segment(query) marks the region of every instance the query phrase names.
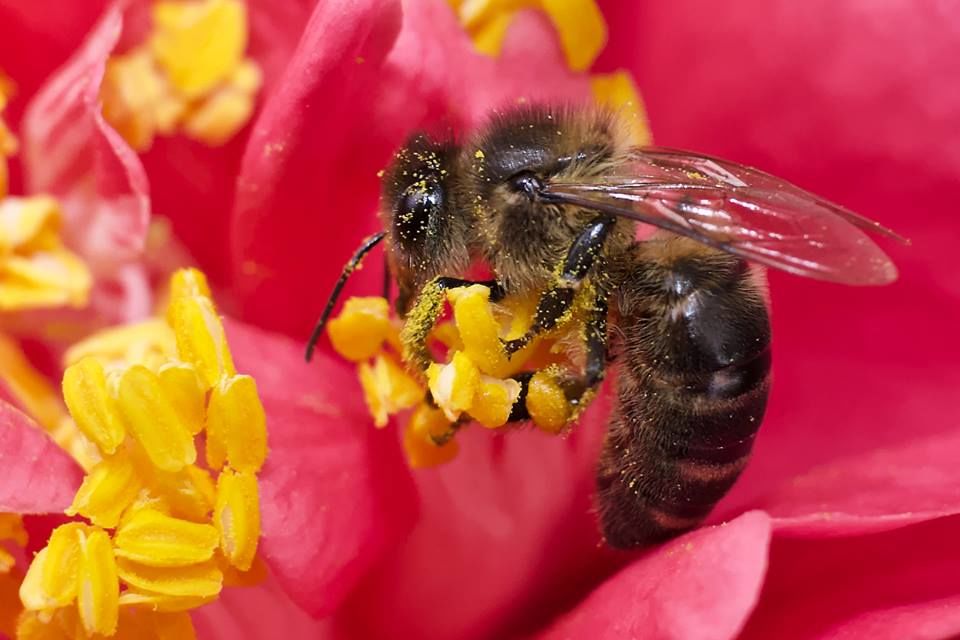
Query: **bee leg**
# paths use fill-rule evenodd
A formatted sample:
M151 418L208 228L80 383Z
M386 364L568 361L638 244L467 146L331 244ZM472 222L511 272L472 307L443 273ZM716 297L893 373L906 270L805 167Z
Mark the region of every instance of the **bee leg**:
M501 300L505 293L501 284L495 280L485 281L474 281L457 278L440 276L432 279L422 288L414 303L406 315L400 337L403 348L403 360L418 370L425 371L433 360L427 346L427 337L434 326L442 310L446 291L450 289L478 284L490 288L490 300L495 302Z
M511 354L526 346L534 337L557 326L571 309L579 287L590 271L602 250L604 241L616 223L616 217L602 215L595 219L578 237L571 246L554 282L540 297L532 325L525 335L519 338L504 342L504 348Z

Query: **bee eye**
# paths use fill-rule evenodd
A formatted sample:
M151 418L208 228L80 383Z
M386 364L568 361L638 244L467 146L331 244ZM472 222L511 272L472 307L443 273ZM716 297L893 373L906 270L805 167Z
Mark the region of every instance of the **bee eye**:
M543 180L533 172L525 171L511 177L509 183L512 189L527 196L531 201L536 199L545 187Z
M440 185L432 181L421 181L408 187L401 195L397 204L394 224L401 239L409 241L416 239L426 232L430 224L431 218L440 211L443 205L443 191Z

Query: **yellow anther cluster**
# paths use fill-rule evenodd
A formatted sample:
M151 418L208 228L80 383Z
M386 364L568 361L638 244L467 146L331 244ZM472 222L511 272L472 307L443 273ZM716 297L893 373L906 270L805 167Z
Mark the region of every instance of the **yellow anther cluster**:
M517 11L524 9L540 9L548 16L557 31L569 68L575 71L585 71L589 69L606 44L607 32L604 18L595 0L449 0L462 24L471 37L478 51L493 56L499 55L508 29ZM595 101L618 111L629 128L628 134L635 145L646 145L652 142L643 104L630 73L622 70L590 76Z
M94 338L73 349L63 380L63 396L77 427L96 448L100 460L90 468L66 515L83 517L88 523L72 522L55 529L46 547L35 557L19 590L26 612L20 619L19 638L56 637L54 629L72 628L85 634L124 637L193 637L187 611L217 598L227 575L243 574L253 568L260 531L257 475L267 454L265 415L252 377L236 373L223 328L202 273L186 269L173 275L168 320ZM150 352L155 356L143 362L127 361L131 344L167 345ZM182 635L135 635L149 628L170 628ZM197 437L203 440L206 465L198 462ZM173 353L161 359L170 342ZM150 339L148 328L159 334Z
M156 135L170 135L179 132L212 146L220 145L230 140L249 120L262 80L260 69L252 59L245 57L248 37L247 10L243 0L159 0L153 4L151 33L145 42L125 53L113 56L108 62L102 89L104 116L134 149L148 150Z
M472 38L478 50L493 56L499 53L508 28L516 12L523 9L539 9L545 12L557 30L570 68L579 71L589 68L606 43L607 33L605 22L595 0L449 0L461 22Z
M426 387L405 369L396 353L401 352L397 321L390 319L388 302L382 298L352 298L347 301L341 314L329 323L328 332L335 350L345 357L358 363L358 373L368 406L378 427L385 426L390 416L413 408L402 439L411 467L435 466L452 460L458 452L455 436L461 425L474 421L492 430L506 425L521 394L522 384L512 377L524 370L537 370L525 406L535 425L551 433L561 432L575 415L557 380L562 376L562 368L550 364L567 361L561 345L553 346L550 340L538 339L512 356L507 355L501 342L522 336L531 325L534 306L527 301L508 301L501 305L491 305L487 286L475 285L449 290L446 297L452 308L453 321L440 322L429 335L430 345L446 352L442 360L429 364L426 373Z
M8 174L7 159L17 151L17 141L1 118L12 84L0 73L0 313L28 309L65 306L80 307L86 305L92 280L86 265L64 246L60 236L60 208L55 199L45 196L23 198L8 196Z

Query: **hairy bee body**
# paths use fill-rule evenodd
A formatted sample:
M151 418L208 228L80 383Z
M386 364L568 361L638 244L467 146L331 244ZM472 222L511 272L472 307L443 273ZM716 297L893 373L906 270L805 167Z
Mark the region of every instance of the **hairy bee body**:
M800 275L849 284L886 284L896 278L896 268L863 230L897 236L879 225L762 172L708 156L657 148L633 149L618 118L603 110L526 106L493 116L477 133L460 142L434 140L422 135L412 138L385 173L381 217L385 230L366 240L344 271L308 345L308 356L347 276L371 247L385 238L389 268L399 290L395 308L406 319L401 337L408 367L423 371L432 360L425 341L443 306L443 289L467 284L471 267L480 261L489 268L492 301L509 295L540 300L527 335L503 343L508 354L570 319L573 306L582 309L584 366L563 386L571 405L592 397L614 352L619 352L618 402L610 418L596 477L601 529L609 545L627 548L662 540L698 525L733 484L746 464L765 409L770 383L770 329L762 279L747 260ZM660 228L650 239L636 240L637 220ZM510 419L525 419L520 409Z
M607 541L619 547L668 538L699 523L732 486L747 463L755 435L761 423L769 390L770 328L761 286L750 267L741 259L682 238L654 239L635 247L631 268L620 279L616 302L623 354L617 382L618 403L610 420L597 475L600 515Z

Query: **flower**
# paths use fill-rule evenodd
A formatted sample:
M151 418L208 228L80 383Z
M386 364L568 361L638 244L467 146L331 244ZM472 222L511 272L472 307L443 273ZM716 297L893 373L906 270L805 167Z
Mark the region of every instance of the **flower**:
M0 2L0 64L18 84L18 96L5 113L25 152L10 170L13 193L51 192L62 204L65 244L85 260L100 283L116 270L140 270L137 313L94 303L93 315L102 325L148 317L157 297L140 261L149 213L169 214L173 233L208 273L217 302L240 319L223 321L235 368L254 377L269 429L270 455L259 475L262 535L257 547L273 577L257 588L225 590L221 598L191 615L198 636L375 637L403 631L422 638L529 636L580 637L760 638L783 635L786 618L795 637L956 636L956 450L956 275L948 224L936 216L955 192L957 97L951 92L952 8L815 1L812 5L739 0L720 12L700 0L671 3L600 1L598 14L589 3L342 0L315 3L248 0L248 58L262 70L263 86L253 95L251 119L219 147L189 138L181 121L142 153L135 152L97 108L108 60L145 44L150 2L106 6L89 40L79 43L103 7L87 2L44 17L42 0L22 7ZM418 128L467 130L493 106L521 99L594 100L596 91L628 96L631 76L644 98L658 143L695 148L761 166L877 218L915 240L913 248L890 248L902 274L900 283L883 290L848 289L771 275L776 360L773 398L749 468L705 527L664 545L626 555L601 548L592 511L593 471L612 395L601 394L565 439L531 429L502 434L471 427L456 435L460 453L448 465L410 472L395 429L374 430L353 366L336 357L325 342L312 366L303 365L300 345L354 243L376 227L377 172L408 133ZM78 472L44 473L14 446L22 473L0 510L19 514L27 497L70 475L62 500L40 510L65 509L77 488ZM379 292L376 257L349 284L351 295ZM47 533L25 517L28 549L44 545ZM23 52L36 50L38 71L28 70ZM601 50L597 15L609 41ZM18 366L9 379L27 380Z

